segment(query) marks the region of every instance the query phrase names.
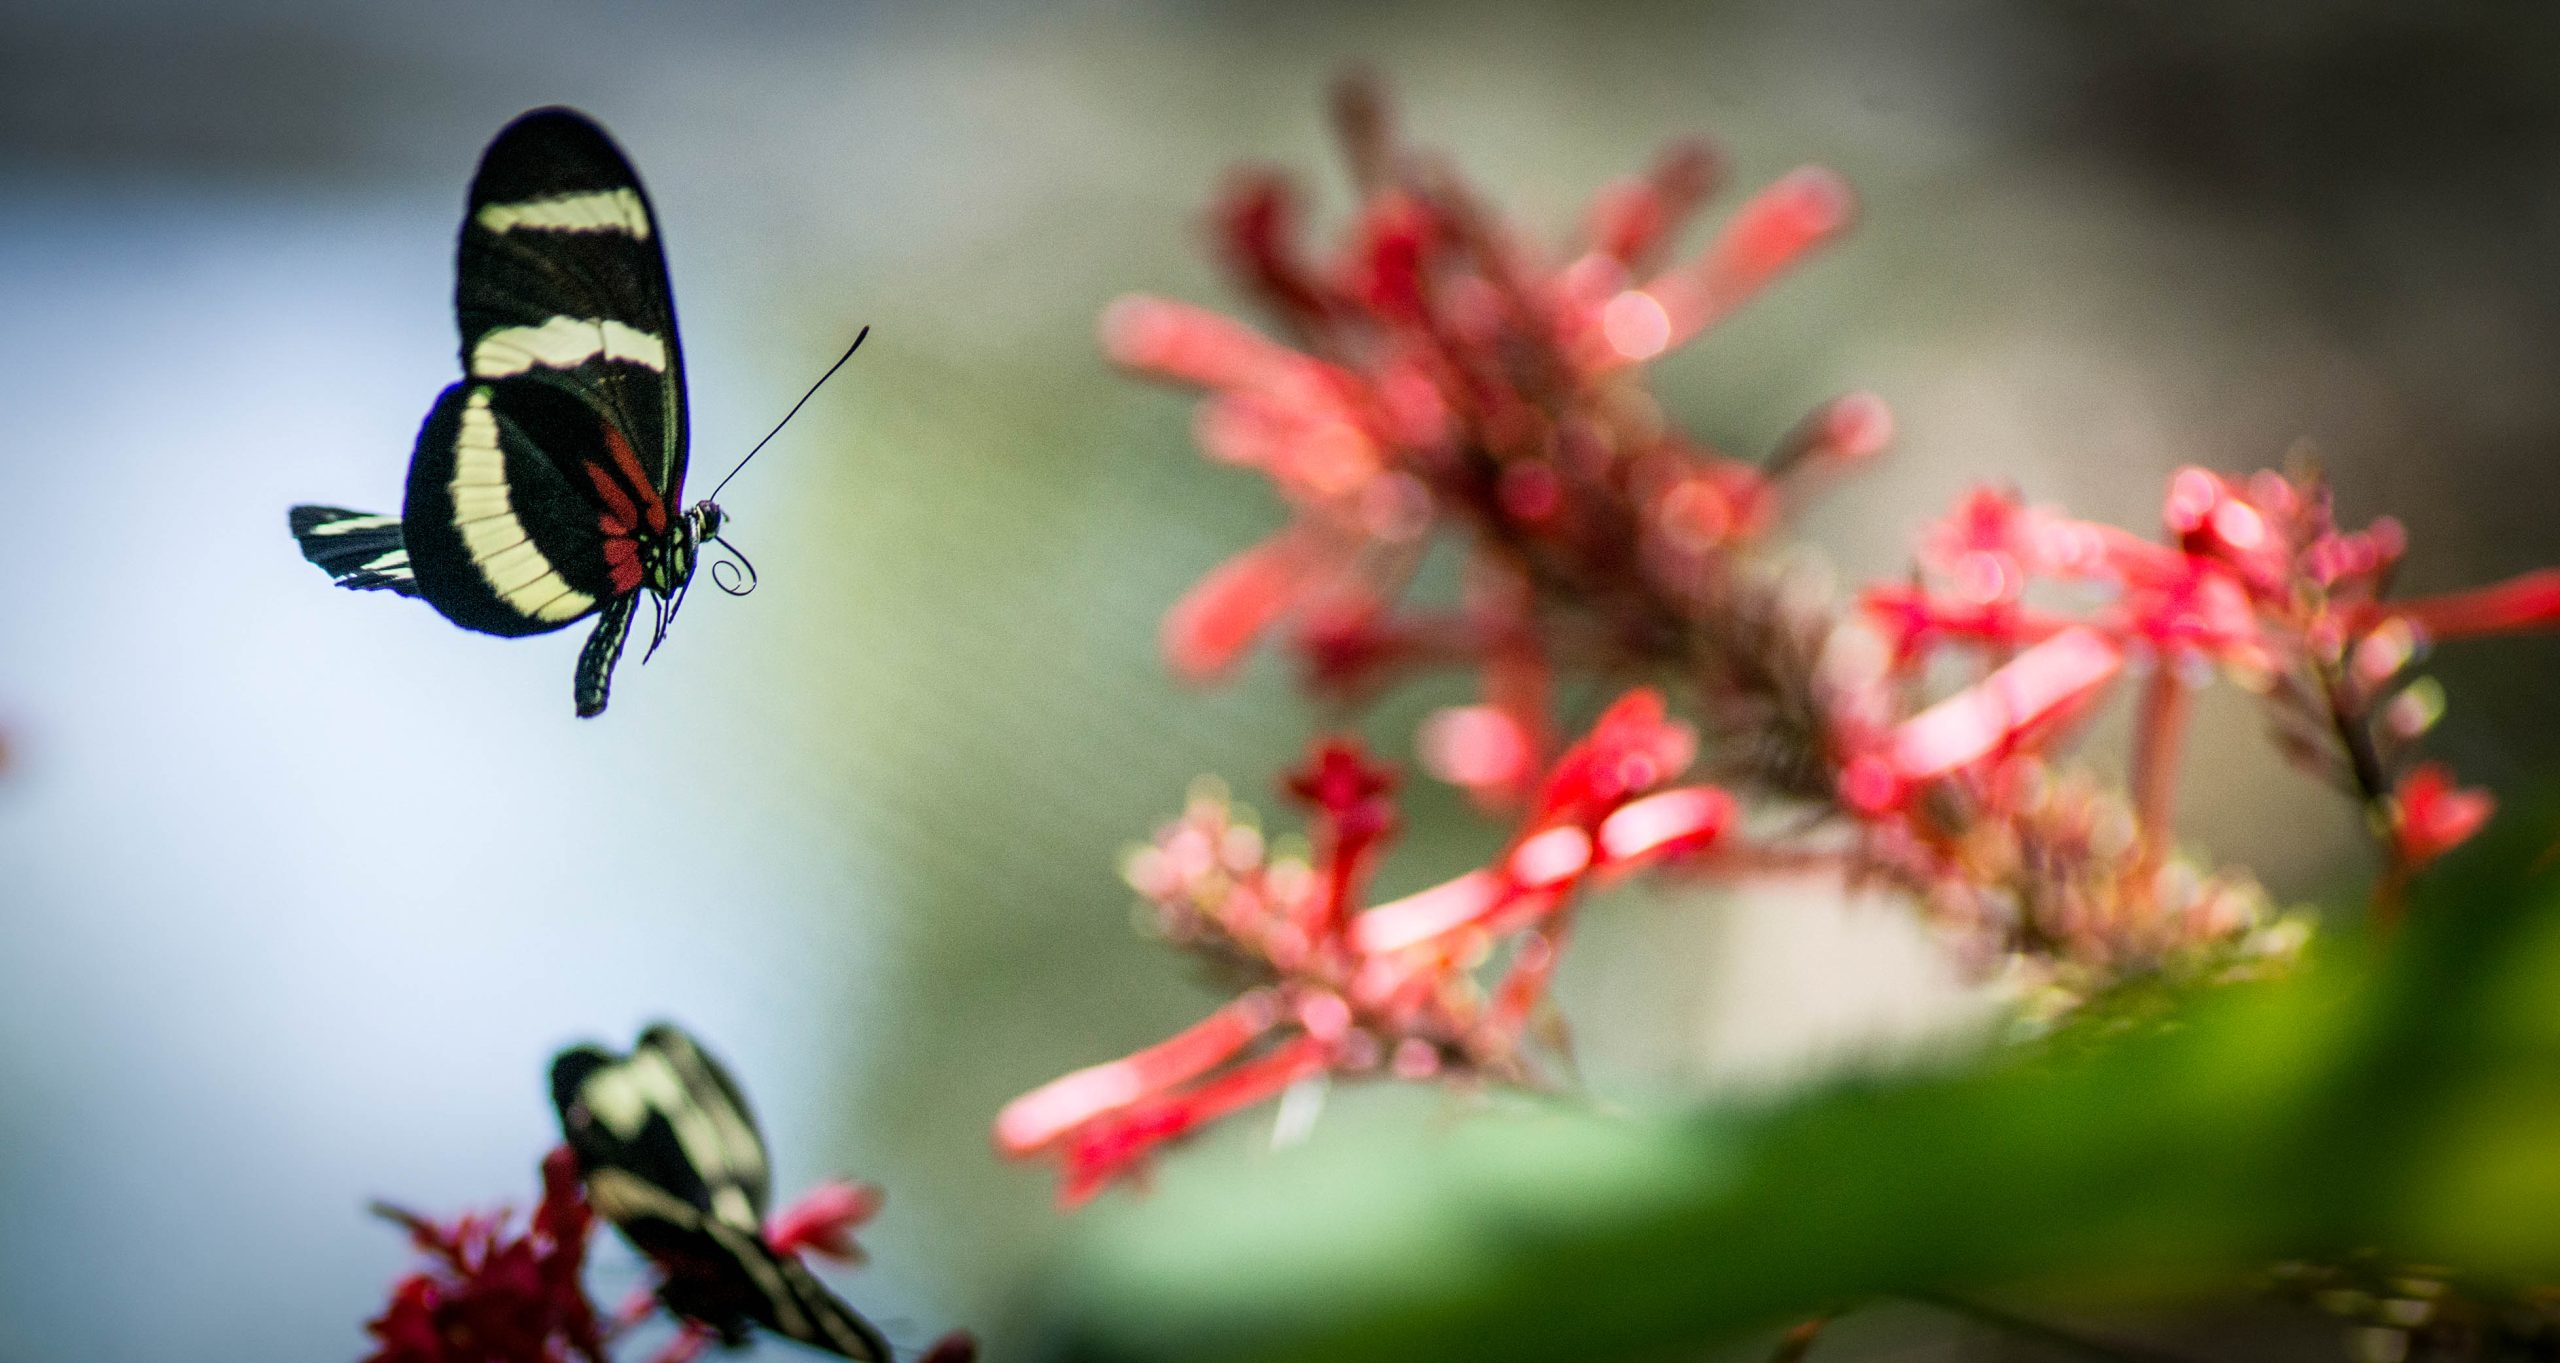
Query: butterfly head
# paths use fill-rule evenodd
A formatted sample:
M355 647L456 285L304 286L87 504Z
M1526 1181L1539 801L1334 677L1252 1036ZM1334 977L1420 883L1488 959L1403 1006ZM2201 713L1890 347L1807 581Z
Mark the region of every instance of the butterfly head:
M728 556L711 562L711 575L716 585L731 596L744 596L755 589L756 575L752 563L720 534L728 517L716 503L706 498L685 511L675 534L666 538L661 556L650 564L645 583L655 598L656 616L651 643L642 661L655 653L684 602L704 545L717 544Z
M717 540L726 516L715 502L705 500L697 503L684 513L684 537L690 547Z

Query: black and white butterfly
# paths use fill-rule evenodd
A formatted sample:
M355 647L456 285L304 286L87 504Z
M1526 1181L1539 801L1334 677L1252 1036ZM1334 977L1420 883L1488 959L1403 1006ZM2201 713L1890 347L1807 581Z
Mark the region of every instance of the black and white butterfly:
M659 1298L675 1315L711 1328L732 1346L744 1342L750 1323L847 1359L889 1363L891 1346L872 1325L823 1286L796 1258L773 1250L763 1232L771 1184L765 1148L742 1095L731 1077L683 1029L661 1022L644 1031L627 1057L586 1045L561 1052L551 1068L554 1097L567 1141L579 1160L590 1204L663 1272Z
M308 505L291 508L289 524L305 555L345 587L417 595L458 626L503 637L545 633L597 615L574 677L577 714L599 715L644 588L657 610L651 650L663 639L693 577L698 549L719 537L724 515L711 499L679 512L688 448L687 400L672 296L655 218L635 171L607 135L583 114L551 107L520 116L491 142L472 181L459 246L456 298L464 379L444 390L427 414L411 459L402 511L397 517Z

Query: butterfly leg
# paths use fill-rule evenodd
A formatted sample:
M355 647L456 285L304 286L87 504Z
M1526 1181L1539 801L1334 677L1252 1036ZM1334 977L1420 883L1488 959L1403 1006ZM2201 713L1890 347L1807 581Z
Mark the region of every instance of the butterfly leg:
M582 651L575 679L576 713L582 718L597 716L606 709L611 675L623 650L636 610L639 592L630 592L609 599L601 610L598 623Z

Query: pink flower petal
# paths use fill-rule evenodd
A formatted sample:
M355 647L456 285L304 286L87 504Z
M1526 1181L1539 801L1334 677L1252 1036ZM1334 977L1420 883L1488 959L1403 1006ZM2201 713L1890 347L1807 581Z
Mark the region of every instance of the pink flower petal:
M2560 568L2544 568L2476 589L2391 603L2383 609L2418 626L2429 638L2441 640L2541 628L2560 624Z
M1686 341L1756 293L1789 264L1845 227L1852 213L1853 197L1845 182L1828 170L1809 166L1791 173L1744 204L1700 261L1657 279L1643 291L1659 304L1667 321L1666 349Z
M2393 838L2400 858L2411 867L2424 865L2468 841L2494 813L2495 799L2487 791L2455 788L2449 768L2431 761L2416 768L2401 782L2393 798Z
M1266 629L1296 605L1320 565L1315 536L1301 528L1274 537L1216 566L1167 611L1159 642L1169 667L1188 681L1209 681L1225 673Z
M1098 327L1103 348L1115 362L1159 377L1209 388L1247 387L1304 370L1314 362L1226 316L1182 302L1134 294L1116 300L1104 310Z
M995 1142L1006 1154L1021 1156L1038 1150L1080 1125L1196 1076L1233 1056L1278 1021L1269 996L1256 992L1229 1004L1175 1037L1121 1059L1075 1071L1011 1101L999 1112L994 1129Z
M1408 948L1476 920L1501 902L1503 890L1501 878L1480 869L1406 897L1367 909L1355 920L1352 931L1355 948L1368 955Z
M1735 818L1739 807L1731 794L1715 786L1692 786L1665 791L1630 802L1607 817L1597 830L1600 856L1606 863L1624 863L1646 856L1699 850L1719 839Z
M1902 723L1893 735L1892 760L1895 773L1905 780L1930 780L1978 761L2013 741L2026 729L2108 682L2123 665L2119 648L2090 629L2075 627L2034 646L1979 682Z

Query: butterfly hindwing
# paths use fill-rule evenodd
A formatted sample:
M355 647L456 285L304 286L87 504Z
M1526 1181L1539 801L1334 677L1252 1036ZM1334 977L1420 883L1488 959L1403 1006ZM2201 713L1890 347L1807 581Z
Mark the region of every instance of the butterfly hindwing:
M358 590L383 589L410 596L418 595L414 575L406 549L399 517L358 512L334 507L299 505L289 509L289 526L308 560L327 571L340 586Z
M597 511L576 482L590 460L607 457L598 415L574 389L539 377L458 384L444 391L422 426L410 467L402 529L420 594L452 622L485 633L515 636L553 631L594 611L599 600L618 594Z
M725 1070L680 1029L663 1023L647 1030L627 1057L584 1046L564 1052L554 1061L552 1083L565 1134L581 1163L591 1204L661 1269L665 1279L659 1294L669 1309L737 1341L750 1323L850 1359L889 1363L888 1341L792 1258L772 1250L761 1230L770 1190L763 1143L739 1090Z

